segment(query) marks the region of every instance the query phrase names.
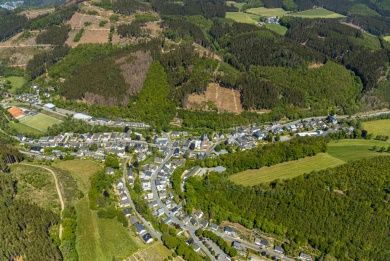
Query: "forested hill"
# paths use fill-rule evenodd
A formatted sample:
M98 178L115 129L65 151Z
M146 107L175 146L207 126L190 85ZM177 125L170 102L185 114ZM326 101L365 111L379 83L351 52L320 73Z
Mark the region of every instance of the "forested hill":
M52 241L50 234L50 228L59 222L59 217L52 212L41 208L33 204L15 199L17 193L16 188L16 181L8 174L0 173L0 260L62 260L62 255L58 248Z
M309 245L320 250L323 256L334 257L340 260L390 260L390 254L387 250L390 243L389 235L390 231L390 211L388 207L390 196L389 186L390 176L390 157L378 157L349 163L336 168L312 173L282 182L274 182L268 185L260 185L253 188L236 185L221 175L210 175L203 178L190 178L186 184L186 201L189 208L201 209L206 212L207 216L217 221L229 220L240 223L250 228L254 227L266 232L278 234L286 237L290 240L289 244L285 243L282 247L292 254L297 254L300 247Z

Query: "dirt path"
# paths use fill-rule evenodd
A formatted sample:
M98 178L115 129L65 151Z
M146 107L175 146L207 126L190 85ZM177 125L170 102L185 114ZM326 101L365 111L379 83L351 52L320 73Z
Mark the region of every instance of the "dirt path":
M29 166L43 169L51 173L55 181L55 184L58 196L60 201L61 209L61 219L62 217L62 213L64 209L65 205L64 204L63 196L62 196L58 180L56 175L54 171L51 169L43 166L26 163L18 163L21 165ZM60 224L59 231L59 237L61 240L62 236L62 233L63 229L62 224Z
M52 47L55 45L49 44L19 44L21 45L16 44L14 45L0 45L0 48L21 48L38 47Z

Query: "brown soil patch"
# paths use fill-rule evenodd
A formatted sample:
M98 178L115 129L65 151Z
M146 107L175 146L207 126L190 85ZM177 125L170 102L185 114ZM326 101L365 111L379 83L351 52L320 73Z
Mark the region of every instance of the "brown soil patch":
M242 235L243 238L247 238L248 239L252 237L252 232L251 230L246 228L240 224L236 223L234 223L227 221L223 221L220 226L223 227L227 226L232 227L241 235Z
M312 63L308 65L308 68L311 69L316 69L321 67L325 65L322 63Z
M42 9L33 9L24 11L20 14L24 14L29 19L33 19L39 16L47 14L54 12L55 9L53 8L46 8Z
M146 22L144 28L148 31L151 37L155 38L160 36L162 32L162 29L160 25L160 22L156 21L152 22Z
M109 39L109 29L103 29L105 28L97 29L90 29L86 28L79 42L74 42L74 38L76 35L80 30L80 29L70 31L69 34L66 44L73 48L79 45L79 44L94 43L99 43L97 44L104 43L108 43Z
M215 106L219 112L230 112L238 114L242 112L243 110L240 98L240 92L237 90L225 88L216 83L210 83L207 88L206 92L203 94L192 94L188 96L185 107L189 109L199 109L208 110L213 109L212 106ZM210 103L214 105L210 106Z
M107 21L108 20L104 18L96 15L91 15L85 14L78 12L76 12L68 22L72 29L80 29L84 27L85 23L90 23L90 25L86 27L89 29L101 29L103 28L109 29L110 27L109 23L105 24L105 26L104 27L100 27L99 25L100 21L106 20Z

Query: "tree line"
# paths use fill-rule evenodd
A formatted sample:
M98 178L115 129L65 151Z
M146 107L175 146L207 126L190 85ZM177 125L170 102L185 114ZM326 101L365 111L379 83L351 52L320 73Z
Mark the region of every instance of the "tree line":
M390 197L387 181L390 177L390 171L387 167L390 163L390 157L379 157L348 163L339 167L303 175L296 178L284 181L277 181L252 187L245 187L232 183L223 175L210 174L203 178L192 177L187 180L185 197L188 211L195 209L202 209L208 217L218 222L226 220L239 223L249 228L256 228L268 233L286 236L289 241L283 244L284 249L291 255L296 255L302 247L311 246L319 250L323 256L332 257L339 259L361 259L384 260L389 259L389 253L384 250L389 243L389 226L386 225L390 217L390 213L386 205Z

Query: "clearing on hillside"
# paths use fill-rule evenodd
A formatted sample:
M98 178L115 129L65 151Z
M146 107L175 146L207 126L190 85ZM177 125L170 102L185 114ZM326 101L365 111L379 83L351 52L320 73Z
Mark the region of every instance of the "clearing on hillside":
M260 18L260 16L252 14L250 14L242 12L226 12L226 14L225 18L234 20L235 21L239 23L257 24Z
M17 193L16 197L36 204L45 209L51 210L59 215L60 211L60 203L56 189L54 179L52 175L47 171L40 168L17 164L11 166L11 175L17 179Z
M369 134L378 135L390 136L390 119L384 119L382 120L378 120L363 122L363 128L368 131Z
M253 186L261 183L265 183L270 182L277 179L286 179L293 178L299 176L303 174L334 167L341 165L345 163L344 161L337 158L333 157L326 153L320 153L315 156L311 157L306 157L298 160L281 163L270 167L265 167L258 169L251 170L247 170L229 177L230 180L238 184L246 186Z
M139 238L115 219L109 219L99 218L96 211L90 209L88 193L90 186L90 178L98 171L102 169L101 165L93 161L87 160L72 160L70 161L59 161L54 164L55 167L69 172L77 180L77 185L84 195L84 197L78 200L75 204L77 215L76 246L79 256L79 261L110 260L114 258L122 260L132 255L142 244Z
M280 8L272 8L259 7L255 8L251 8L246 10L245 12L251 14L258 15L264 17L271 17L275 16L277 17L281 17L287 14L287 13L284 9Z
M277 24L265 24L264 27L270 30L275 32L276 33L281 35L285 35L288 29L285 27L281 25Z
M385 36L383 37L384 39L385 40L389 42L390 42L390 34L389 36Z
M20 76L12 76L4 77L0 76L0 84L3 84L7 82L10 82L11 86L10 92L15 94L16 90L20 88L27 82L25 78Z
M315 8L313 9L307 10L300 12L290 13L287 15L291 16L305 18L340 18L345 17L345 16L323 8Z
M237 90L225 88L215 83L210 83L207 88L206 92L203 94L197 94L195 93L188 96L185 107L188 109L199 109L208 110L213 109L214 105L218 112L229 112L238 114L242 112L243 110L240 98L240 92Z
M21 119L20 118L20 123L21 123L25 125L38 130L42 132L44 132L52 125L61 123L62 121L58 119L48 115L42 113L38 113L38 114L31 116L26 116Z

